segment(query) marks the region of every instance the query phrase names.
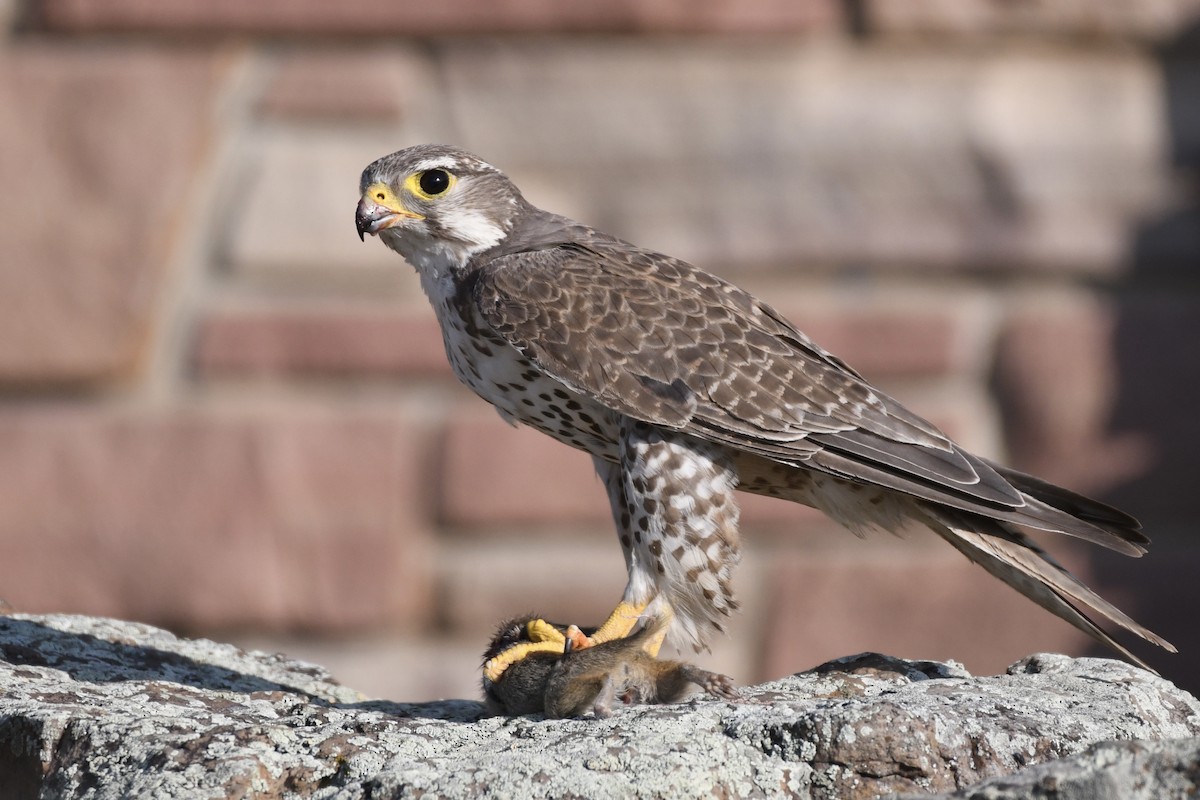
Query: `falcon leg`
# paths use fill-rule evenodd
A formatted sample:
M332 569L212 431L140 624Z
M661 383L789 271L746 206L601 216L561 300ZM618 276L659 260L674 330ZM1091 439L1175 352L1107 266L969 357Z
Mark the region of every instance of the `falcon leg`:
M670 614L670 629L698 650L703 649L710 632L721 629L721 619L736 609L729 578L739 558L738 511L734 496L738 473L722 448L684 433L624 418L620 428L619 462L594 458L595 468L605 484L629 579L621 604L592 639L602 641L629 635L637 615L659 617ZM659 635L646 649L655 655L663 640Z
M623 600L614 610L607 619L590 637L590 644L598 644L604 642L626 637L633 630L649 603L634 604Z
M627 637L641 619L664 619L660 631L647 640L642 649L652 657L657 657L666 636L667 629L675 614L665 602L654 603L658 610L647 611L651 604L635 605L623 600L605 622L597 629L583 646L589 646Z

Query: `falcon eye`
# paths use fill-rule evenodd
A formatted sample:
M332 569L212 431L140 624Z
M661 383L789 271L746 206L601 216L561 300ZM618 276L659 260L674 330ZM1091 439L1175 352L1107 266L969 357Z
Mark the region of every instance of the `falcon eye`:
M430 196L434 196L439 195L447 191L451 183L451 176L445 170L439 169L431 169L421 173L418 180L418 184L422 192Z
M430 201L442 196L451 190L458 180L454 174L443 168L432 168L422 171L409 173L404 180L403 186L405 190L421 200Z

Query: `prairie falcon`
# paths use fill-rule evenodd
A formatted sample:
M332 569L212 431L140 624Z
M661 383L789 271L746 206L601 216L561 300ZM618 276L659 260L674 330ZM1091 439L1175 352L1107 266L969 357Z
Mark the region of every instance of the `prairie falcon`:
M729 580L740 554L735 488L813 506L852 530L895 530L910 520L924 524L998 579L1131 660L1142 663L1093 621L1101 618L1171 651L1175 649L1074 578L1027 534L1031 529L1076 537L1137 557L1149 542L1135 519L1116 509L974 455L873 386L842 360L821 348L773 308L730 283L674 258L644 249L530 205L502 171L461 149L423 144L380 158L362 172L356 222L359 235L374 234L415 267L440 324L448 358L457 377L512 422L524 423L590 454L607 492L629 575L623 599L591 639L600 642L628 635L639 616L672 617L671 634L698 649L736 607ZM495 678L506 665L492 662L484 671ZM561 640L541 644L561 652Z

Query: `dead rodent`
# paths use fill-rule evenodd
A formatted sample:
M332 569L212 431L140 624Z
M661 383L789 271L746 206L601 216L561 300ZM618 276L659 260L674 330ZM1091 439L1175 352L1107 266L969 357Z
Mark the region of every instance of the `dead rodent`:
M713 695L728 699L737 698L732 680L726 676L704 670L688 663L656 659L644 651L643 645L658 632L659 626L651 624L629 637L561 653L534 652L508 666L496 681L484 680L484 692L489 710L496 714L519 715L541 713L553 718L580 716L591 710L597 717L609 717L615 704L648 704L677 702L685 696L690 686L694 685ZM518 643L528 640L526 624L537 617L530 615L506 623L496 632L484 660L492 658Z

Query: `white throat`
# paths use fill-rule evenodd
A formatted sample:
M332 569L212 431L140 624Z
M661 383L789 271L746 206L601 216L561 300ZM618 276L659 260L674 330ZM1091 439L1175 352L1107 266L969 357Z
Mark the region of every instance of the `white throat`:
M443 274L462 270L473 255L491 249L504 238L506 231L482 214L474 212L458 213L453 221L454 238L434 237L412 229L389 229L381 232L381 237L386 245L400 254L423 276L436 278Z
M492 248L504 238L505 233L501 228L480 215L471 215L475 218L467 229L462 226L463 217L457 219L456 231L470 236L468 241L429 236L414 230L383 230L380 237L388 247L402 255L417 272L423 289L441 322L445 322L443 317L450 312L449 307L456 291L456 278L474 255Z

